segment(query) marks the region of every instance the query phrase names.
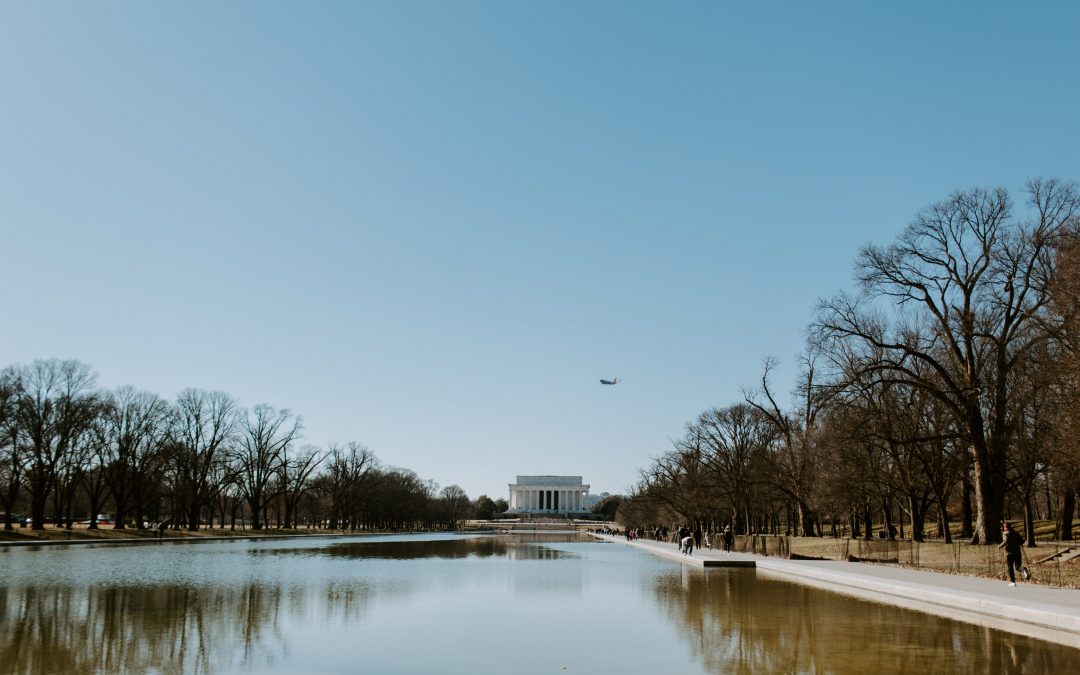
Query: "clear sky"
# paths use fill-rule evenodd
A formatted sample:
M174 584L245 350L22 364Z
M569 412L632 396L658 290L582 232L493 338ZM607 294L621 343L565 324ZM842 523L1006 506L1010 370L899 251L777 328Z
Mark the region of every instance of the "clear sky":
M132 384L172 398L184 387L227 390L247 406L263 402L302 413L307 443L359 440L388 465L408 467L443 486L458 482L471 495L503 496L516 474L581 474L594 491L620 492L701 410L738 401L769 353L784 362L775 385L788 392L815 301L852 285L851 260L864 242L890 242L917 210L961 188L1002 185L1016 191L1032 176L1080 179L1080 3L798 2L127 2L3 2L0 11L0 366L49 357L78 358L94 366L104 387Z

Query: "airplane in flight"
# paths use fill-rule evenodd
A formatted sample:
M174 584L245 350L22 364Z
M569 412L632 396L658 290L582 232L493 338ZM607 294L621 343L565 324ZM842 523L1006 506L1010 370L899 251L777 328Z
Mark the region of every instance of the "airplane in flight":
M603 385L616 385L618 382L618 378L615 378L611 380L601 379L600 382Z

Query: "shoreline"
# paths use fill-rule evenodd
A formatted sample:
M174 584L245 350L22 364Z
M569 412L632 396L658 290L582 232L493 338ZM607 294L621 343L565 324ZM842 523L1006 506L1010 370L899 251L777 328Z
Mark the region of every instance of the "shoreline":
M168 531L164 537L159 538L146 530L140 531L133 528L128 530L99 530L99 534L86 534L92 530L66 530L62 529L52 530L58 535L80 533L71 539L60 536L28 536L16 539L0 538L0 547L22 548L39 546L86 545L122 545L133 544L137 545L179 543L191 543L206 541L272 540L299 538L322 538L425 533L420 531L364 531L354 532L338 530L293 530L271 529L259 531L233 531L226 529L202 529L195 532L181 531ZM104 534L113 532L117 534Z
M751 569L764 577L796 583L861 599L928 613L977 625L1016 633L1080 649L1080 590L1019 582L1016 587L1009 587L1004 581L868 563L827 560L794 560L743 553L726 554L719 550L696 549L691 556L679 553L674 544L644 540L628 541L623 537L580 531L604 542L626 545L710 573L736 568ZM185 544L208 542L360 537L370 536L424 534L417 531L298 531L267 530L262 533L203 530L194 533L170 532L163 538L136 534L127 536L82 536L75 539L36 537L0 541L0 549L21 549L51 546ZM60 529L56 534L65 534L70 531ZM477 534L457 530L457 534Z

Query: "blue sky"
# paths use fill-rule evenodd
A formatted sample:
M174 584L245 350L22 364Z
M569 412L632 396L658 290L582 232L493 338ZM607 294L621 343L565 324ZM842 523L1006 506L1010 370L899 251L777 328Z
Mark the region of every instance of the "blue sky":
M789 391L815 301L851 286L851 260L864 242L889 242L918 209L961 188L1003 185L1016 191L1032 176L1079 179L1077 3L769 3L489 2L0 3L0 302L0 363L76 357L94 366L104 387L131 383L170 398L186 386L228 391L246 405L266 402L304 415L307 443L359 440L384 461L470 493L503 496L516 474L579 474L598 491L620 492L702 409L736 402L770 353L783 362L775 386ZM618 387L600 387L598 378L619 376Z

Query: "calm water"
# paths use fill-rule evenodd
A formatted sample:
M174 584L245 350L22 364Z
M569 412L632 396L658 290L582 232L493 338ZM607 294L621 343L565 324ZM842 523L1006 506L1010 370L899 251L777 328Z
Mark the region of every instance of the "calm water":
M129 672L462 674L547 673L1061 673L1080 672L1080 650L755 576L753 570L692 570L628 547L568 535L410 536L367 538L0 550L0 671L35 673Z

